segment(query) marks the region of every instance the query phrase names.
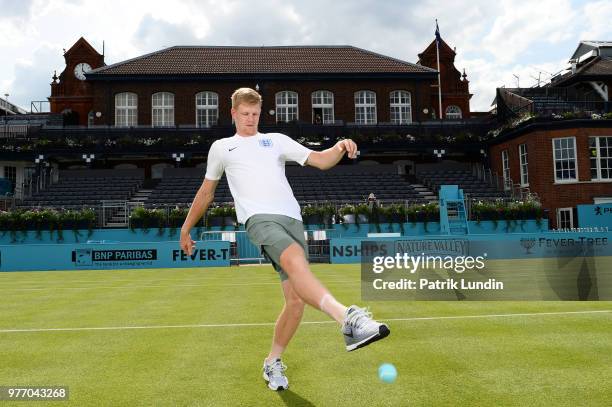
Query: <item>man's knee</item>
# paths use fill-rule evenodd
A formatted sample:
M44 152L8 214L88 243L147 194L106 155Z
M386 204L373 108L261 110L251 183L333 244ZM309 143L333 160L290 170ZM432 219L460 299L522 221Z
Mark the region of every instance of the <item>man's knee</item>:
M296 296L291 298L286 299L286 308L290 314L291 315L295 317L301 317L304 311L305 305L304 301L300 298Z
M296 243L293 243L282 252L280 259L281 267L289 274L296 270L300 268L307 267L307 263L304 251L300 245Z

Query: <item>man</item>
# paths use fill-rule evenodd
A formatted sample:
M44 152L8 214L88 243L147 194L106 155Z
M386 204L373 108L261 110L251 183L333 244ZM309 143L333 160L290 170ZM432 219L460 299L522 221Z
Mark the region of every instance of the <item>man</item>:
M244 224L250 240L261 249L264 256L269 259L279 274L285 299L285 305L276 322L271 350L264 362L263 376L271 390L288 389L288 381L284 373L286 367L281 360L281 355L296 331L302 317L305 303L324 312L341 324L347 350L351 351L383 338L390 333L388 326L372 320L369 312L354 305L347 308L338 302L310 271L300 209L284 173L284 161L295 161L302 165L307 164L324 170L335 166L347 152L350 158L356 158L358 146L351 140L340 140L334 147L320 152L312 151L282 134L260 134L258 130L262 98L254 89L240 88L232 94L232 107L231 112L236 128L235 136L214 141L209 151L206 175L202 185L197 193L181 230L180 246L190 256L196 244L191 238L190 230L204 214L213 200L215 188L224 171L235 203L238 221Z

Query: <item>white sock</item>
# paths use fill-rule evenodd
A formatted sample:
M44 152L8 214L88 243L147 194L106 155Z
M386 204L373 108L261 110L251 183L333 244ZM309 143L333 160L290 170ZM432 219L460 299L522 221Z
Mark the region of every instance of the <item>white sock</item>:
M273 362L277 359L280 359L282 354L284 351L285 347L277 344L278 343L273 343L272 346L271 350L267 358L266 359L266 363L268 364Z
M331 294L327 293L321 299L319 303L319 309L327 314L335 320L340 324L343 324L344 318L347 308L336 300Z

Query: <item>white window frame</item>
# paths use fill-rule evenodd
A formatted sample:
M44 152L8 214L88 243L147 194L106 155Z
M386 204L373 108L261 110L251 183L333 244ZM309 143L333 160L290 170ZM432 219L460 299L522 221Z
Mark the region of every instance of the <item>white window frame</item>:
M608 172L608 177L602 177L602 160L612 160L612 136L590 136L589 139L589 153L591 176L591 181L612 181L612 167L605 167ZM601 144L600 140L604 138L608 139L606 147L609 153L609 155L605 157L601 157ZM593 177L592 171L594 170L592 163L593 160L595 160L596 177ZM591 153L592 148L595 148L596 154L594 157ZM591 147L591 141L593 138L595 141L595 146Z
M151 115L151 123L152 127L163 127L174 126L174 102L175 98L173 93L169 92L156 92L151 97L152 114Z
M312 123L315 124L315 114L314 109L322 109L322 120L321 124L332 124L335 122L334 105L334 96L333 92L326 90L319 90L312 92L311 96L312 114Z
M377 109L376 94L374 91L366 90L360 90L354 93L355 113L355 123L367 125L370 124L377 124Z
M217 124L219 115L218 103L219 97L216 92L208 91L203 91L195 94L195 119L196 127L200 127L207 128Z
M573 211L573 207L565 207L563 208L557 208L557 229L570 229L574 227ZM562 227L562 222L561 217L563 212L568 212L569 214L569 223L570 223L569 227Z
M277 123L297 121L299 120L299 96L297 92L285 90L276 93L275 97L276 107L276 121ZM294 99L295 103L292 103Z
M3 178L7 179L7 180L11 181L12 185L13 192L15 191L17 182L17 174L18 170L16 166L9 165L5 165L3 171Z
M408 124L412 124L411 96L411 92L404 90L395 90L390 93L390 119L391 123L399 125Z
M461 120L462 118L462 111L460 107L455 105L450 105L446 107L445 114L445 118L451 120Z
M518 146L519 161L520 175L520 183L521 187L529 187L528 168L528 155L527 144L523 143Z
M503 178L504 190L510 190L512 186L511 183L512 183L510 175L509 158L509 153L507 149L503 150L502 150L501 154L502 162L502 174Z
M115 127L130 127L137 126L138 120L138 97L136 93L130 92L123 92L115 94Z
M554 138L551 140L552 144L552 150L554 182L558 184L567 183L576 183L578 180L578 164L576 154L576 140L574 136L568 137ZM574 167L575 178L557 178L557 162L565 162L573 162ZM555 147L555 142L558 140L561 144L563 140L572 140L572 144L573 154L573 158L567 157L563 157L562 151L564 150L572 151L567 149L560 149L561 157L557 157L557 151ZM571 167L566 169L562 167L561 171L571 171Z

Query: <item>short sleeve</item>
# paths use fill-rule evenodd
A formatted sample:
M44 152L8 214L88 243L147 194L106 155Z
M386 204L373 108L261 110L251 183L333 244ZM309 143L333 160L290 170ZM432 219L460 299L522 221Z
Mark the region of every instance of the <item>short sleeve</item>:
M283 134L278 134L278 139L280 143L281 149L281 153L285 161L294 161L303 166L304 166L312 150L300 144L294 140L287 136Z
M220 145L219 141L215 141L211 146L208 155L207 164L207 168L205 178L214 181L219 180L222 176L224 171L223 158L223 150Z

